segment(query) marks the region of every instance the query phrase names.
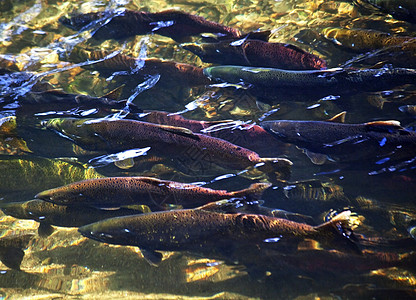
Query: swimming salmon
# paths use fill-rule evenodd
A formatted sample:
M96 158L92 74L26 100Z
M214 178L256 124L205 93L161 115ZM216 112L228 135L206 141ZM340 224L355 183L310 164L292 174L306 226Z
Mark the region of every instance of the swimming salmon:
M193 44L182 44L183 48L192 52L201 58L203 62L227 65L234 65L276 68L291 70L300 70L321 69L326 68L326 62L322 59L293 45L281 43L271 43L258 40L244 39L233 41L222 41L217 43Z
M153 211L160 210L169 205L180 205L186 208L196 207L204 204L222 199L237 198L256 199L260 198L264 190L271 186L266 183L253 184L249 188L234 192L230 192L223 190L215 190L196 185L158 179L147 177L110 177L76 182L60 187L44 191L34 197L57 204L91 206L101 208L111 208L134 204L146 205Z
M70 28L76 30L83 30L90 24L94 22L104 21L108 21L95 32L93 36L96 39L122 39L137 35L142 35L151 33L155 33L172 38L178 42L188 41L190 37L204 33L211 33L231 37L238 37L242 34L238 30L207 20L200 16L194 15L181 11L172 9L154 13L142 11L133 11L129 10L119 11L111 11L95 12L84 14L73 15L68 18L64 17L60 18L61 23Z
M358 69L348 69L336 68L324 70L294 71L271 68L262 68L238 66L217 66L215 67L209 67L204 69L204 74L215 81L236 84L242 83L261 90L269 89L279 90L283 89L296 93L305 93L305 91L320 93L324 92L329 93L350 93L360 91L372 91L383 90L400 85L409 84L414 84L416 81L416 70L404 68Z
M265 121L261 123L262 127L271 133L280 140L308 150L310 156L314 153L323 154L335 160L346 161L354 161L366 159L373 161L378 161L389 156L389 161L406 159L415 157L416 141L416 133L403 128L398 121L379 121L357 124L350 124L336 123L328 121L305 121L277 120L275 121Z
M364 52L374 50L379 50L386 47L390 47L390 49L397 49L398 52L402 48L392 48L389 46L400 46L416 50L416 38L408 36L403 36L391 34L375 30L367 29L362 29L328 28L324 28L321 33L328 39L341 46L357 52Z
M61 119L57 118L42 122L45 127L54 130L87 150L120 151L137 148L151 147L149 154L161 157L169 157L178 160L190 159L194 161L209 162L227 168L240 170L256 166L261 171L277 177L276 179L284 179L290 177L290 169L292 164L289 160L281 158L261 158L257 153L233 144L224 140L193 132L188 129L181 127L168 126L138 121L123 119L79 119L69 118Z
M140 115L140 120L157 124L182 127L187 128L196 133L203 133L210 136L226 140L232 143L254 151L262 156L276 156L284 154L287 150L285 144L280 142L260 126L253 124L244 124L244 122L235 122L231 120L207 121L194 120L185 118L178 114L171 114L167 112L159 111L145 111Z
M229 251L236 247L245 247L241 245L260 246L267 243L273 239L279 248L279 243L292 242L296 244L305 239L315 239L328 247L339 247L341 243L348 242L349 246L356 245L340 233L338 229L346 227L351 212L346 211L338 215L329 222L314 226L282 219L260 215L239 213L233 214L220 213L204 209L204 207L194 209L178 210L115 218L105 220L88 225L79 228L79 232L86 237L103 242L112 244L138 246L144 252L144 256L153 264L160 262L161 256L157 251L186 251L206 255L214 255L219 254L223 251Z

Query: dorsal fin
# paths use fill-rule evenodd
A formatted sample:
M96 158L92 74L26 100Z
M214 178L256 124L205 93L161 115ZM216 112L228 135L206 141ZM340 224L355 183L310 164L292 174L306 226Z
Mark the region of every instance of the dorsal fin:
M182 127L173 126L165 125L159 125L159 127L160 129L171 133L176 134L194 139L199 140L199 136L194 133L189 129Z
M304 50L292 44L284 44L284 47L291 49L298 52L302 54L307 53Z
M164 183L163 181L157 178L147 177L141 177L140 180L141 181L152 185L159 186L163 183Z
M387 121L376 121L365 123L365 125L367 129L375 131L388 132L395 130L402 129L400 122L395 120L389 120Z
M344 112L341 112L337 114L331 118L326 121L328 122L345 123L345 121L346 111L342 111Z
M113 100L118 100L121 96L123 89L125 85L125 84L122 85L116 88L102 96L102 98L107 98Z

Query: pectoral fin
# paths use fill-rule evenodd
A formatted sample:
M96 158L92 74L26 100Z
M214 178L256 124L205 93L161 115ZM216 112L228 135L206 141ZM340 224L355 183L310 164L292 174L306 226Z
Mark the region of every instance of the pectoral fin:
M48 223L40 222L38 229L38 233L40 237L47 237L53 233L54 232L54 228L49 224Z
M157 251L142 249L141 247L141 252L145 260L151 265L157 267L161 263L163 256L160 252L155 252Z
M119 168L122 169L129 169L133 167L135 163L133 158L127 158L123 160L118 160L114 161L114 165Z
M345 121L346 111L344 111L340 113L327 120L328 122L341 123L345 123Z
M304 153L306 154L313 164L318 165L323 165L327 160L327 155L318 153L310 152L312 151L305 150Z

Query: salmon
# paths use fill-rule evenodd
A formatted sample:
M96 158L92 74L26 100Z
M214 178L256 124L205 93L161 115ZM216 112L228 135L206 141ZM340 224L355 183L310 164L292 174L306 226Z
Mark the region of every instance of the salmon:
M221 213L210 210L210 204L207 209L201 208L160 212L109 219L84 226L79 228L79 232L86 237L106 243L122 245L138 246L150 262L157 264L161 258L161 254L155 251L187 251L200 254L211 255L247 244L252 246L266 244L272 241L284 243L292 241L296 243L305 239L315 239L330 247L338 247L338 241L343 241L353 245L350 240L339 232L339 228L344 228L348 223L350 212L346 211L338 215L328 222L317 226L313 226L303 223L299 223L283 219L254 214L237 213L233 214Z
M283 158L263 158L253 151L233 144L224 140L198 133L194 133L188 129L181 127L168 126L126 119L79 119L69 118L61 119L57 118L42 122L45 127L53 130L66 137L87 150L107 151L112 152L138 148L151 147L149 154L161 157L175 158L179 164L190 159L193 163L197 162L213 164L221 167L239 170L255 167L262 172L269 174L275 179L285 179L289 178L292 163L288 160Z
M61 23L70 28L76 30L85 30L89 25L105 22L94 34L93 37L100 40L105 39L124 39L133 36L154 33L169 37L178 42L189 41L189 37L205 33L210 33L232 37L237 37L241 35L240 31L215 22L209 21L200 16L190 14L182 11L172 9L154 13L142 11L123 10L111 11L95 12L84 14L75 14L67 18L63 16L60 20Z
M67 185L38 193L35 198L63 205L74 205L91 206L101 208L112 208L135 204L146 205L153 211L160 210L169 205L180 205L186 208L199 206L206 203L224 199L236 198L253 199L259 199L265 189L269 188L272 185L265 183L252 184L249 188L238 191L230 192L223 190L215 190L196 185L158 179L147 177L108 177L71 183Z

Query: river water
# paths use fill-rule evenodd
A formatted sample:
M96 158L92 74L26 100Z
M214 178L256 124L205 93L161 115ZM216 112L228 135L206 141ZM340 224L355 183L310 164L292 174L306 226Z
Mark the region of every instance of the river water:
M386 253L400 256L395 264L385 265L356 254L342 258L304 254L309 252L290 253L298 265L290 267L264 266L264 257L259 256L254 265L262 266L262 272L253 272L245 265L185 252L163 252L163 262L157 267L149 265L136 247L112 245L88 239L79 234L76 227L54 227L53 234L40 236L37 232L39 223L29 218L17 218L0 212L1 238L32 234L19 270L10 269L0 262L0 299L108 299L112 298L151 299L369 299L416 298L415 282L416 261L413 257L416 245L411 242L416 219L416 181L415 166L416 148L409 148L405 159L394 161L387 155L377 160L386 140L380 140L380 149L358 148L357 152L344 150L343 161L328 159L322 164L314 164L301 148L272 139L229 136L231 141L255 151L262 157L284 157L293 162L290 184L276 183L257 170L246 172L209 165L191 148L167 162L150 156L143 148L128 152L90 151L41 125L51 118L140 118L140 114L118 107L81 106L76 103L54 103L51 94L42 94L30 104L28 95L34 91L55 90L54 95L85 95L101 98L118 87L121 91L116 100L125 100L141 110L154 110L175 113L189 119L205 121L232 120L236 131L241 131L241 124L257 125L263 120L302 120L325 121L346 110L346 124L396 120L409 131L414 131L416 84L409 82L377 90L343 93L318 87L313 92L297 87L286 94L275 88L270 94L254 93L244 85L211 83L194 86L177 74L169 75L152 71L137 76L135 71L97 70L94 59L74 54L81 49L90 51L105 50L109 58L119 53L142 59L156 58L203 67L213 66L184 48L182 42L154 32L118 40L113 39L97 40L92 36L104 23L98 23L78 32L63 25L59 20L72 14L125 9L154 12L175 8L239 30L244 33L271 30L270 42L288 43L326 60L328 68L376 68L387 71L395 67L416 68L415 24L394 18L361 0L357 6L350 1L292 0L253 1L247 0L131 1L127 0L105 1L18 1L0 0L0 197L2 204L31 200L39 192L81 180L109 176L149 176L172 181L195 183L205 187L232 191L245 188L256 182L270 182L274 185L263 193L264 206L312 216L314 225L322 223L332 214L348 209L353 212L354 232L360 236L391 240L406 240L406 245L368 248L366 253ZM366 30L377 30L396 36L407 36L410 40L397 46L369 45L383 37L371 38L364 43L369 48L361 48L358 35ZM343 41L326 33L333 29L358 30ZM191 42L200 43L200 37L193 37ZM138 64L138 71L145 66Z

